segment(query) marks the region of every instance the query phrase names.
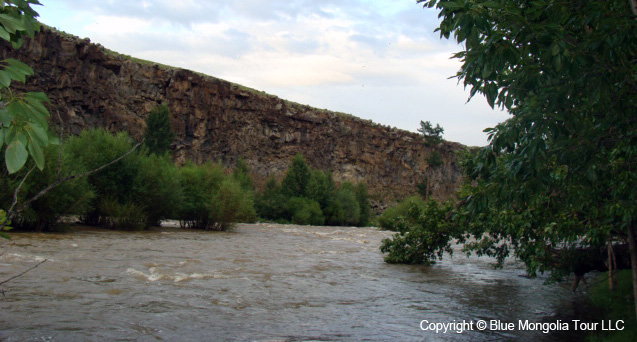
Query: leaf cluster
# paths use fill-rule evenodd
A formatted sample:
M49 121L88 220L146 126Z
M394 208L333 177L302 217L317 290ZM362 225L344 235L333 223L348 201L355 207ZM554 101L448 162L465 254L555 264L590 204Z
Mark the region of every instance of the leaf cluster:
M15 173L25 165L29 156L31 156L40 170L44 169L44 150L51 143L56 144L55 138L50 137L48 133L48 120L50 115L45 105L49 100L45 94L40 92L35 92L20 94L14 94L10 88L12 81L25 83L27 76L33 75L33 69L19 60L9 58L4 60L0 60L0 149L6 145L4 157L6 168L11 173ZM0 3L0 38L12 43L14 48L18 48L22 45L24 36L34 37L35 32L39 31L39 24L36 18L39 14L30 7L41 3L34 0L5 0Z
M486 131L490 143L465 162L469 184L462 195L457 214L476 241L468 246L479 253L496 257L500 262L511 253L525 262L529 273L553 271L558 275L565 270L554 262L559 256L579 249L603 245L608 240L624 241L629 230L637 224L636 172L637 158L637 59L637 21L628 0L595 1L539 0L420 0L426 7L438 9L442 20L438 29L442 37L453 38L465 48L453 56L463 63L456 77L471 89L470 98L479 93L485 96L490 105L508 110L512 118Z

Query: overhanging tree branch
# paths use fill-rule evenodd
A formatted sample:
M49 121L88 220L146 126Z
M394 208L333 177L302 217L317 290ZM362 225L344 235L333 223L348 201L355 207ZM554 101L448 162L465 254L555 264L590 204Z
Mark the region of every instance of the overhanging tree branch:
M10 222L13 218L25 209L32 203L53 189L66 182L86 177L116 163L126 157L143 144L144 140L142 138L142 141L133 146L131 149L122 155L108 163L86 172L62 178L58 178L58 180L51 184L23 203L14 210L15 202L7 213L7 218L6 222ZM23 182L32 170L32 168L27 174L20 185L16 190L14 196L14 200L17 204L17 195ZM5 224L1 224L0 229L4 227Z

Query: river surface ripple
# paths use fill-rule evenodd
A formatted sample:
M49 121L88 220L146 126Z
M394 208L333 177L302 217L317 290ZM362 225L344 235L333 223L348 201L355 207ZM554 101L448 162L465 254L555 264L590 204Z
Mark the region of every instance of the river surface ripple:
M522 265L509 261L504 270L493 270L490 259L463 256L461 252L430 267L385 264L378 248L381 240L392 234L370 228L314 227L255 224L240 225L232 232L209 232L169 229L130 233L76 228L69 234L14 233L10 241L0 241L0 281L10 278L44 259L49 260L37 268L3 285L5 296L0 298L0 340L9 341L510 341L562 341L576 338L571 335L513 331L509 332L475 331L443 334L420 330L420 321L441 322L488 320L547 322L572 318L574 295L563 285L543 285L543 279L526 279Z

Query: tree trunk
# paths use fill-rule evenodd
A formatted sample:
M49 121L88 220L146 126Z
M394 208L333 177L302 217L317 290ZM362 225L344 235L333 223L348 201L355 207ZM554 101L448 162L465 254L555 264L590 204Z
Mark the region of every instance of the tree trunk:
M630 225L628 228L628 240L630 255L632 271L633 286L635 303L635 311L637 316L637 234L636 229L634 225Z

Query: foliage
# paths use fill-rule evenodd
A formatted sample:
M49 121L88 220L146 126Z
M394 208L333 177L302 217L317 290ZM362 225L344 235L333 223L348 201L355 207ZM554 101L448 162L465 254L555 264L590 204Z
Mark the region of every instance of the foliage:
M634 170L637 160L637 70L635 60L637 53L637 13L631 11L630 2L625 0L593 1L537 0L532 2L520 0L418 0L427 7L439 9L442 20L438 29L443 37L452 37L465 48L453 56L464 63L456 76L471 88L470 97L481 92L492 107L498 106L509 111L511 118L493 128L486 129L490 142L465 164L471 183L457 210L458 219L478 241L470 246L479 252L496 257L500 261L512 253L526 263L528 273L555 271L554 254L579 248L603 246L607 240L621 239L628 242L634 257L637 252L637 191L637 174ZM633 263L633 273L637 272L637 263Z
M241 157L236 163L233 171L232 176L240 185L243 190L253 192L254 190L254 184L251 176L250 175L250 171L249 167L245 161Z
M96 196L92 205L93 209L82 218L85 224L98 225L103 214L97 204L107 197L120 203L132 202L133 198L133 188L138 169L136 163L139 154L135 153L120 161L88 177L88 181L95 191ZM76 162L82 165L88 170L96 168L109 162L131 149L132 142L126 133L121 132L114 135L102 129L90 129L82 132L79 136L72 137L65 143L65 147ZM156 186L153 188L161 188Z
M16 228L43 231L49 231L57 229L63 216L74 215L81 215L90 209L94 193L86 179L78 179L63 183L35 201L31 202L28 207L16 216L13 221ZM36 169L26 178L28 171L24 169L14 174L0 173L0 183L8 189L16 189L24 178L24 182L18 195L18 201L22 202L34 196L44 188L58 179L87 171L84 167L73 159L65 147L60 151L58 146L50 145L45 152L45 161L51 165L59 164L54 167L48 167L41 171ZM13 194L8 193L4 196L0 196L0 206L9 207Z
M299 197L294 197L289 199L287 209L292 223L302 225L324 225L325 219L321 210L319 203L311 199Z
M403 231L406 229L405 224L412 225L417 224L411 219L414 218L408 214L415 210L421 210L425 208L425 203L420 196L413 196L404 200L396 205L385 210L377 219L379 226L385 230L398 231Z
M147 215L148 225L159 225L160 221L166 219L175 217L179 203L183 200L182 191L179 181L177 168L172 161L169 155L165 154L161 155L154 154L148 155L141 151L131 162L133 162L136 170L132 185L130 200L144 208L144 211Z
M423 136L425 142L425 146L429 146L441 144L442 140L442 136L444 129L438 123L434 128L430 121L421 121L420 124L421 127L417 129Z
M364 182L360 182L354 186L354 193L359 206L360 212L359 217L359 221L354 224L357 226L364 227L369 225L371 218L372 212L369 199L369 195L367 186Z
M427 158L427 164L431 167L436 168L442 165L443 163L442 158L440 152L436 151L437 150L432 150Z
M338 225L350 226L351 225L358 225L360 221L360 214L361 210L352 185L351 183L344 183L334 196L334 200L339 208L339 215L333 219Z
M150 112L146 121L146 127L144 135L144 144L148 150L149 153L161 155L168 152L174 139L174 135L170 120L171 115L170 110L166 105L159 105Z
M210 206L210 219L213 229L225 231L230 229L237 222L254 222L256 219L256 214L253 203L252 192L246 190L235 179L228 177L222 181L218 188L213 194Z
M143 207L140 205L132 202L120 203L118 200L106 197L101 199L98 205L101 215L101 225L107 228L113 229L128 230L134 231L138 230L142 230L146 228L148 219Z
M13 228L9 225L12 223L8 220L5 210L0 209L0 227L3 227L0 231L0 237L7 239L10 237L4 232L11 230Z
M212 164L196 165L188 164L179 169L179 179L183 194L178 217L183 227L211 230L227 230L232 228L233 224L240 221L247 222L253 222L256 218L253 200L253 191L245 189L233 176L226 175L221 164Z
M441 259L444 253L452 253L451 245L453 233L457 228L448 220L448 215L452 208L452 204L448 203L440 204L433 200L425 203L423 207L412 202L407 211L406 216L398 216L393 219L392 226L398 233L394 234L391 239L387 238L382 241L380 249L383 253L387 253L384 260L389 263L428 264L434 263L436 259Z
M637 340L637 325L630 323L635 321L633 289L631 278L631 272L627 270L622 270L616 274L617 285L614 292L609 292L605 281L600 281L591 287L588 293L588 298L596 313L602 315L602 317L591 317L596 320L600 318L604 321L613 324L619 320L623 321L624 329L612 331L598 331L587 336L586 341L594 342L597 341L613 342L632 341ZM603 280L608 277L608 273L602 273L597 278Z
M178 217L183 227L205 229L209 229L212 224L210 217L210 206L212 202L213 192L218 189L225 176L223 169L220 164L214 165L209 163L202 165L186 164L179 169L179 179L183 195L183 199L179 209Z
M27 65L15 59L0 60L0 149L6 144L4 159L7 170L11 173L19 171L25 164L30 156L41 171L44 167L45 158L44 153L46 147L51 143L56 143L56 139L48 134L48 119L50 115L43 103L49 102L48 97L42 92L14 93L10 88L12 82L16 81L24 83L27 76L33 75L33 70ZM36 18L39 14L32 9L30 5L41 5L37 0L3 0L0 9L0 38L12 43L14 48L19 48L22 44L25 36L33 37L35 32L39 31L39 24Z
M280 222L293 222L298 224L329 225L343 225L364 226L369 223L371 212L367 187L363 182L356 185L346 182L339 187L335 185L331 172L325 172L309 167L302 155L296 155L280 186L275 179L269 179L263 191L256 196L256 209L259 216L264 219Z
M266 220L275 221L286 221L285 217L287 216L287 202L288 198L281 191L279 184L275 178L269 178L266 182L264 190L261 192L256 194L255 203L255 208L258 216Z
M281 190L283 194L289 197L306 197L308 184L310 180L311 174L310 169L305 159L301 154L297 154L293 159L284 179L281 184Z
M177 209L182 200L182 188L179 180L177 167L172 162L169 155L148 154L146 150L134 152L116 163L88 177L88 181L95 191L96 197L92 205L94 209L82 216L84 223L93 225L106 224L112 226L114 222L123 222L105 218L116 212L125 211L135 212L137 217L143 213L146 218L145 225L157 225L160 221L177 215ZM75 163L82 165L87 169L91 169L107 163L131 149L132 143L127 134L121 132L114 135L102 129L91 129L81 133L79 136L70 138L65 144ZM124 229L134 229L136 218L130 228L122 227ZM112 209L111 212L103 212L104 208ZM107 206L100 205L103 201Z

